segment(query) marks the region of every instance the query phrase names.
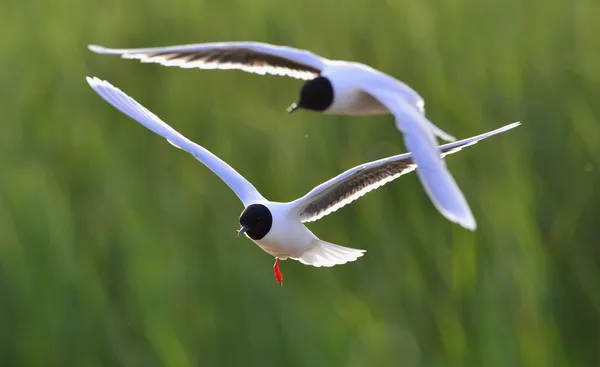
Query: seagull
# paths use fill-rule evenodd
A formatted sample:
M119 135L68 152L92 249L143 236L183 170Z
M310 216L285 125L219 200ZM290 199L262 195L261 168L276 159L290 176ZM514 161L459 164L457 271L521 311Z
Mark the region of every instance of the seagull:
M193 143L131 97L109 83L95 77L86 77L87 82L104 100L123 113L164 138L172 145L191 154L225 182L243 203L244 209L239 218L240 228L237 236L244 234L266 252L276 258L273 268L276 281L282 286L283 278L279 265L279 260L293 259L307 265L329 267L357 260L366 250L345 247L320 240L303 223L315 221L335 211L377 188L413 170L418 167L411 152L374 161L354 167L316 187L299 199L289 202L275 202L265 199L252 184L225 162L201 146ZM517 122L487 133L441 146L442 156L454 153L481 140L517 127L521 123Z
M476 230L476 222L466 199L450 173L441 157L436 136L447 141L455 141L454 137L440 129L426 118L423 98L408 85L390 76L361 63L326 59L309 51L258 42L221 42L149 48L116 49L95 45L87 45L95 53L118 55L127 59L138 59L144 62L185 68L218 69L224 70L235 69L263 75L268 74L284 76L306 80L300 91L298 100L287 109L290 113L302 108L332 115L369 115L394 114L397 128L403 133L405 145L412 154L418 165L417 174L427 194L437 209L448 219L470 230Z

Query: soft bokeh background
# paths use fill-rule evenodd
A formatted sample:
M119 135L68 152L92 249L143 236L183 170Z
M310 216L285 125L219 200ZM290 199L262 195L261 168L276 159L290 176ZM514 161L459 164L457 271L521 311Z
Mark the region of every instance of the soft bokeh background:
M373 1L161 0L46 1L4 0L0 5L0 114L0 366L592 366L600 364L600 106L600 3L596 0L435 0ZM332 268L312 268L293 261L281 263L286 285L279 288L272 276L272 258L249 241L235 236L242 205L226 186L205 167L107 105L85 84L85 75L99 76L113 82L193 140L227 160L272 200L291 200L353 165L405 151L391 117L327 117L305 112L287 116L284 109L294 100L301 81L233 72L183 70L93 54L85 48L89 42L115 47L140 47L227 40L255 40L308 48L327 57L362 61L412 84L427 100L427 115L442 128L463 138L521 119L523 126L451 156L447 162L473 209L480 229L473 234L445 220L432 206L412 173L308 227L326 241L369 250L358 262Z

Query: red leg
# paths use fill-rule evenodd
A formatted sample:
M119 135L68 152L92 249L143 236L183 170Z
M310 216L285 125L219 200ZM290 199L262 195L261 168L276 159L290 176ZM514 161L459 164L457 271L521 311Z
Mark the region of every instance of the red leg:
M279 265L279 260L277 257L273 266L274 271L274 275L276 279L276 280L282 287L283 283L283 276L280 270Z

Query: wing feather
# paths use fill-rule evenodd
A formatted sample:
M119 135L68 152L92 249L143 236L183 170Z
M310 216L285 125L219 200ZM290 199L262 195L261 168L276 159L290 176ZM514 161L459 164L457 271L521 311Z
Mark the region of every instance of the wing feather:
M411 153L405 153L371 162L352 168L322 184L316 187L301 198L291 203L295 208L302 222L311 222L317 220L356 200L367 193L384 185L407 173L414 171L418 167ZM517 127L521 124L516 122L486 133L469 138L439 146L442 157L458 152L464 148L475 144L479 141Z
M95 77L93 78L87 77L86 79L89 84L104 100L123 113L143 125L150 130L163 137L174 146L191 154L223 180L235 193L246 206L258 201L266 201L253 185L225 162L206 149L194 143L179 133L150 111L126 94L106 81L101 80Z
M289 77L306 80L312 79L319 75L328 60L309 51L257 42L222 42L148 48L120 49L106 48L102 46L92 45L87 46L91 51L102 54L120 55L124 59L137 59L142 62L157 63L167 66L175 66L183 68L217 69L224 70L241 70L262 75L269 74Z

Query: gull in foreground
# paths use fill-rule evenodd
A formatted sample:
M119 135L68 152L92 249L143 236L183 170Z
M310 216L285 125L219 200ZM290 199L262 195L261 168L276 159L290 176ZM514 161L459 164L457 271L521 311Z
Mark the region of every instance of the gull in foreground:
M426 192L438 210L448 219L470 230L476 230L476 223L466 199L447 168L438 148L436 136L447 141L455 141L454 137L437 127L425 117L424 100L417 92L401 81L361 63L325 59L309 51L257 42L224 42L149 48L127 49L113 49L89 44L89 49L96 53L119 55L124 58L185 68L216 69L237 69L252 73L280 75L306 80L300 91L299 100L288 108L289 112L302 108L334 115L366 115L391 114L395 116L397 128L403 133L405 145L418 165L417 174Z
M313 189L304 196L294 201L285 203L268 201L257 191L255 187L225 162L204 148L190 141L132 98L106 81L88 77L87 82L102 98L114 107L155 133L167 139L172 145L189 153L206 166L224 181L242 201L244 209L239 219L241 227L237 235L245 234L266 252L275 257L274 274L278 283L282 284L283 277L279 268L279 260L290 258L312 266L332 266L356 260L366 251L344 247L323 241L316 237L303 223L317 220L331 213L371 191L401 176L414 170L417 166L411 153L393 156L367 163L348 170ZM454 153L481 140L516 127L521 123L517 122L484 134L444 145L440 147L442 156Z

